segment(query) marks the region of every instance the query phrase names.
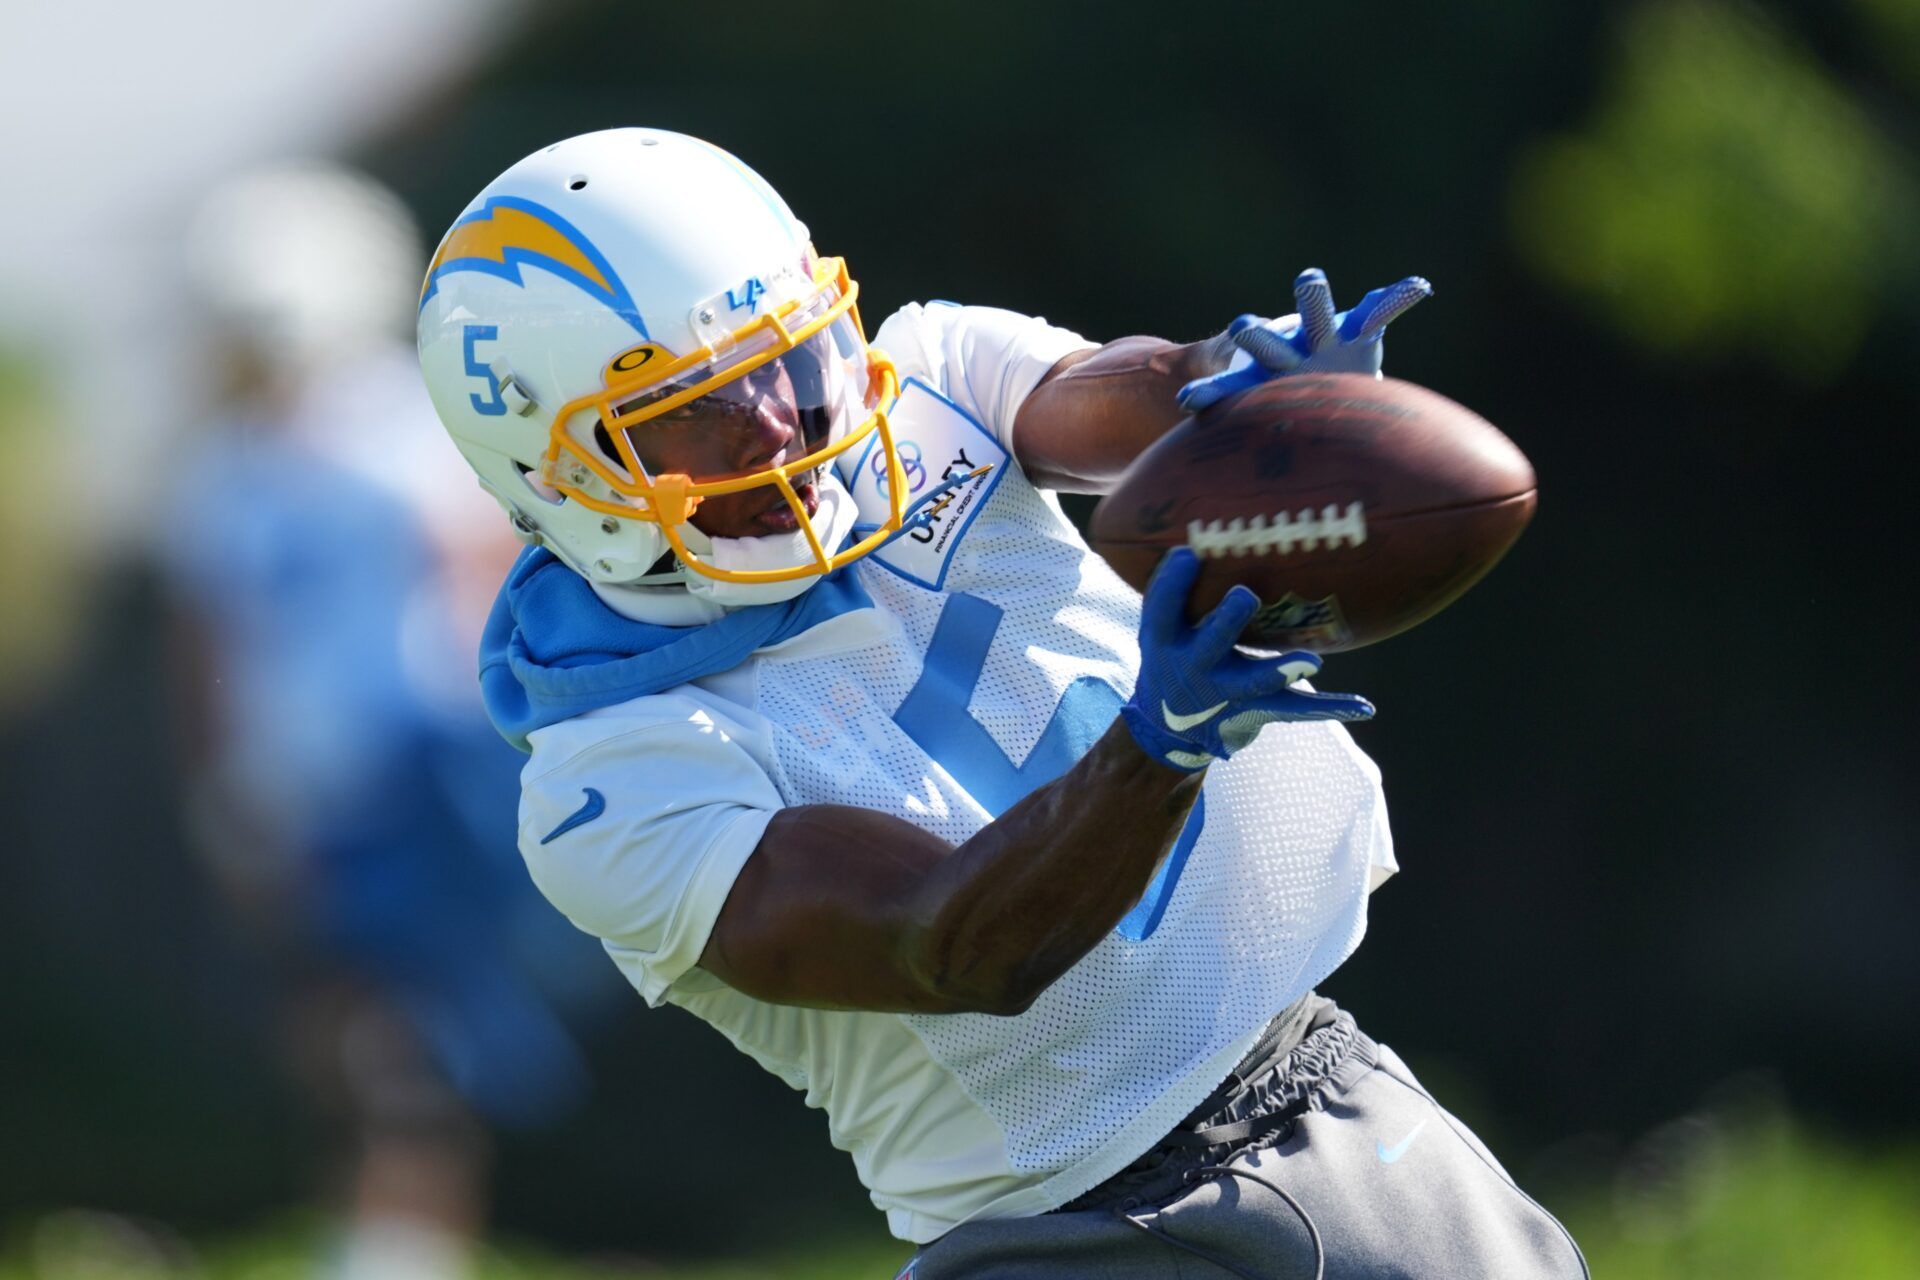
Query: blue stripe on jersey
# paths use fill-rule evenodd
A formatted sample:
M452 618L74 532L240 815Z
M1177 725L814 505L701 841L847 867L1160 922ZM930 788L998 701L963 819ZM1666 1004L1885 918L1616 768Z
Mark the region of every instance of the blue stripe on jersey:
M968 708L1004 611L987 601L967 594L950 595L936 623L920 678L892 717L902 731L996 818L1038 787L1061 776L1087 752L1112 723L1123 703L1119 694L1098 677L1080 677L1065 689L1051 718L1023 764L1016 766ZM1117 926L1118 933L1132 941L1143 940L1156 929L1204 823L1204 795L1199 799L1175 847L1140 901Z

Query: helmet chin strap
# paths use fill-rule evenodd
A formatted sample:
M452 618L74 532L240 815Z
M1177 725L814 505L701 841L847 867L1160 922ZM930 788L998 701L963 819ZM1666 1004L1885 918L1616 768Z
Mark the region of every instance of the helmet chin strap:
M616 585L589 580L595 594L615 612L630 619L659 625L690 626L712 621L729 609L784 601L798 596L820 581L816 574L785 581L755 584L718 581L676 564L671 574L651 574L639 583ZM689 549L717 567L731 571L783 568L812 561L812 552L803 531L749 538L710 538L688 524L680 532ZM858 514L854 499L831 469L824 469L818 484L820 505L809 521L824 547L835 550L851 534Z
M690 549L717 568L730 571L776 570L813 561L813 554L804 530L747 538L706 537L688 526L681 531ZM689 568L684 579L685 590L694 597L727 608L780 602L800 595L820 580L816 574L785 581L758 583L738 583L709 578ZM809 521L823 548L837 550L851 532L858 514L853 497L830 468L823 468L818 482L819 506Z

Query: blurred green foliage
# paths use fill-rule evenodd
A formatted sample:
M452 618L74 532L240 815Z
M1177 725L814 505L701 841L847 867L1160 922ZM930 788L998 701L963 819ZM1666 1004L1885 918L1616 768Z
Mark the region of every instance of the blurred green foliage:
M1594 1275L1639 1280L1786 1280L1790 1278L1841 1277L1870 1280L1920 1276L1920 1153L1910 1149L1889 1155L1871 1155L1796 1129L1781 1116L1770 1116L1730 1131L1698 1121L1675 1167L1650 1178L1625 1169L1610 1195L1592 1194L1565 1216L1566 1224L1582 1244Z
M0 599L8 602L6 622L0 628L0 714L38 687L39 678L67 651L77 619L81 558L70 554L70 545L84 530L76 512L60 509L61 469L54 454L63 434L51 428L55 422L55 399L38 354L32 347L0 345L0 451L10 462L0 473Z
M1871 30L1873 47L1884 64L1913 84L1920 85L1920 0L1853 0L1853 5Z
M155 1224L95 1212L74 1210L48 1215L10 1231L0 1257L0 1280L310 1280L330 1241L320 1221L310 1216L291 1217L261 1229L196 1247ZM632 1257L570 1258L523 1244L491 1243L474 1259L473 1280L850 1280L891 1278L908 1258L911 1248L877 1230L870 1238L811 1241L728 1260L679 1265ZM737 1247L728 1241L719 1250Z
M1588 1186L1555 1208L1582 1245L1595 1276L1611 1280L1909 1280L1920 1273L1920 1148L1875 1156L1814 1134L1777 1112L1763 1111L1735 1120L1697 1115L1656 1130L1626 1156L1611 1183ZM301 1280L324 1243L317 1222L302 1218L196 1250L174 1237L107 1215L69 1212L17 1227L0 1256L0 1280ZM680 1265L632 1259L571 1260L522 1246L491 1246L476 1280L882 1280L904 1263L908 1247L883 1235L876 1219L871 1237L802 1245L729 1260Z
M1683 359L1747 354L1768 362L1793 379L1816 384L1833 377L1858 350L1878 309L1909 265L1906 248L1915 211L1911 165L1862 105L1781 28L1754 9L1709 1L1646 4L1629 13L1590 123L1578 133L1551 138L1519 158L1513 175L1513 211L1518 249L1542 274L1600 310L1622 332L1654 353ZM1914 6L1891 0L1860 0L1863 6L1915 31Z

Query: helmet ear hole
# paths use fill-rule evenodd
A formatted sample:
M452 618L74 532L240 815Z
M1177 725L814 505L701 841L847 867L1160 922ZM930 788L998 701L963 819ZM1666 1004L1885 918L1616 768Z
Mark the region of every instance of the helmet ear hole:
M527 489L537 498L548 504L557 505L565 501L565 495L543 481L538 472L515 459L514 465Z

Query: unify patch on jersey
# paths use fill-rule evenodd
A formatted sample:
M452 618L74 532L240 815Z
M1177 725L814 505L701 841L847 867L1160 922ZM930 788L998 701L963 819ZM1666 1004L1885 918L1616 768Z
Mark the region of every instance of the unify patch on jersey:
M908 490L905 501L910 513L918 500L945 482L984 469L984 474L958 484L919 511L924 517L870 556L902 577L932 590L942 589L950 563L965 533L1001 479L1009 462L1008 452L984 426L919 378L908 378L887 417ZM853 464L838 470L854 497L863 523L878 527L890 513L889 468L877 434Z

